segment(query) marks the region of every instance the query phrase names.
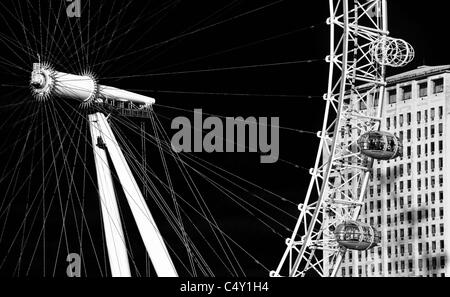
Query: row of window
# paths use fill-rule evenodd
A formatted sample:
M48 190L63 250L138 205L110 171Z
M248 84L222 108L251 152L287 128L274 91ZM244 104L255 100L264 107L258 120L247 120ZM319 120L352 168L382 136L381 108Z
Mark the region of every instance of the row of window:
M409 112L405 114L399 114L401 115L386 118L386 129L388 130L393 129L397 129L397 127L410 126L412 122L412 114L413 113ZM432 108L429 110L418 111L416 115L417 124L421 124L423 120L424 123L433 122L436 120L436 108ZM437 115L439 120L443 120L444 112L443 106L439 106L437 110Z
M418 178L416 186L417 191L432 189L439 187L443 187L444 180L443 173L438 176L427 176L422 178ZM391 196L392 190L396 194L400 193L409 192L412 190L412 181L413 180L409 179L405 181L401 180L402 181L395 181L391 184L392 183L386 183L386 194ZM376 187L376 195L378 196L382 195L382 185L378 184ZM369 190L368 194L373 197L375 193L374 191L375 187L372 185L369 186ZM440 170L443 168L440 165ZM434 166L432 170L434 172ZM390 179L390 177L387 178Z
M413 163L409 162L405 164L401 164L391 167L387 167L385 173L386 180L401 178L406 175L411 177L412 171L412 164ZM417 174L421 175L423 171L426 175L430 172L435 172L436 168L440 171L442 171L444 166L443 157L439 157L441 158L421 161L416 163L417 169ZM372 182L374 181L374 177L377 182L382 180L382 168L377 168L373 170L370 180ZM434 153L435 146L433 142L433 145L430 145L430 150ZM424 151L428 152L428 145L426 145ZM440 142L438 146L439 148L444 143ZM378 185L378 186L381 192L381 185ZM420 150L419 147L418 145L418 150ZM371 195L374 193L372 191ZM407 187L410 188L410 185Z
M426 271L434 270L438 270L438 267L443 270L445 267L445 256L439 256L439 266L438 263L438 257L434 257L425 259L418 259L418 267L419 271L423 271L426 266ZM414 270L414 261L411 259L406 261L404 260L400 261L390 262L388 264L387 270L389 274L402 272L403 274L406 270L406 264L408 268L408 272L412 273ZM369 265L365 265L365 275L375 274L375 265L371 263L371 267L369 270ZM383 267L382 263L378 263L378 273L381 275L383 272ZM347 268L342 266L341 271L341 276L346 277ZM358 275L361 276L363 275L363 266L359 264L358 269ZM353 267L349 265L348 270L348 276L353 277ZM445 273L441 273L441 277L445 277ZM437 274L433 274L434 277L437 277Z
M442 137L444 132L444 128L443 123L441 123L437 125L430 125L429 127L417 128L416 133L416 137L417 141L420 141L424 139L427 140L430 138L435 138L437 133L439 137ZM400 131L399 133L399 137L402 142L411 142L412 140L412 130L410 129L405 130L407 131Z
M390 211L391 207L403 209L404 207L408 207L408 208L412 207L412 196L408 195L406 198L402 196L391 198L386 199L386 206L388 211ZM424 203L427 207L430 204L434 205L436 202L436 197L438 195L439 203L443 203L444 198L443 191L437 192L426 193L424 196L424 202L422 198L422 194L417 194L417 206L421 207ZM368 212L373 213L376 208L378 212L382 210L382 200L378 200L376 201L370 201L366 202L363 213L367 214Z
M437 219L437 209L438 211L439 219L444 219L444 208L439 206L439 209L433 208L429 209L417 210L416 213L417 222L420 223L424 220L428 221L429 219L433 220ZM413 211L409 211L405 213L402 212L397 214L390 215L389 213L386 218L387 227L390 227L393 223L395 227L399 224L403 224L406 220L409 224L413 224ZM375 226L381 226L382 222L382 217L383 216L379 215L375 217L371 216L364 219L365 223ZM386 202L389 203L391 202Z
M403 228L391 230L387 230L387 238L388 242L394 241L397 242L397 241L412 240L413 238L413 227L409 227L407 228ZM423 234L425 233L425 238L429 238L431 234L431 237L442 236L444 235L444 225L442 222L439 226L439 233L437 233L437 224L432 224L430 229L430 226L417 226L417 235L418 239L422 239ZM444 249L444 244L442 241L441 249ZM435 245L433 245L433 251L437 250L436 249ZM419 252L423 251L420 247ZM428 247L425 251L429 251ZM431 229L431 233L430 232Z
M426 97L430 95L430 89L432 94L439 94L444 92L444 79L442 78L431 81L431 86L430 88L428 82L422 82L417 85L418 89L418 98L422 98ZM412 99L412 95L413 91L412 85L406 85L399 88L400 92L397 91L397 88L388 90L388 104L394 104L400 101L404 101Z
M440 256L438 257L434 257L423 259L418 259L417 266L418 270L423 272L424 268L428 271L432 270L435 271L439 269L445 269L446 261L446 256ZM408 260L405 260L390 262L387 263L387 271L389 274L396 273L405 272L407 268L409 272L413 272L415 267L413 258ZM368 265L364 265L365 275L375 274L375 264L370 264ZM345 277L348 270L348 276L353 276L353 266L349 266L348 269L345 266L341 268L341 276ZM363 275L363 265L358 265L358 275L361 276ZM383 267L382 263L378 263L378 273L381 275L383 272ZM441 275L443 277L446 275L442 272Z

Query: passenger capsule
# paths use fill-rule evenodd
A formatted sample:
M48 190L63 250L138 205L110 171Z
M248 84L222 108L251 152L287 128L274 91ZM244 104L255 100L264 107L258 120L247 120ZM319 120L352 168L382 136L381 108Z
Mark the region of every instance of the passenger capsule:
M340 246L353 250L362 251L370 249L376 246L380 243L381 239L381 234L374 227L358 222L352 221L348 221L344 223L337 226L334 232L336 239Z
M359 148L363 154L374 159L379 160L390 160L394 159L403 155L403 146L401 140L396 136L386 132L369 132L359 137L358 144Z

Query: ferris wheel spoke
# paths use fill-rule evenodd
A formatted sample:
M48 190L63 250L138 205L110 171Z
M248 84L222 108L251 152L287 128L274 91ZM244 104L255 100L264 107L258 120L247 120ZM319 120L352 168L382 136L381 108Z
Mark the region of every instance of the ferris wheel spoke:
M111 59L107 59L100 63L96 63L91 66L101 66L107 63L112 62L117 62L117 61L130 56L134 54L141 53L147 51L152 48L161 46L183 38L188 37L207 30L215 27L220 25L228 23L240 18L256 13L268 8L277 5L285 0L280 0L261 6L251 10L223 20L203 27L186 33L181 34L157 43L142 48L134 51L129 51L125 54L116 57Z
M173 188L172 188L167 185L163 183L165 182L163 182L160 180L159 179L160 182L164 184L164 185L168 191L169 195L171 193L173 193ZM119 133L118 135L120 135ZM126 143L125 141L124 143ZM155 144L156 146L156 143Z
M223 186L221 190L224 191ZM184 161L183 163L185 163ZM169 150L169 152L170 152L170 151ZM214 183L213 182L213 184L214 184ZM217 187L217 184L216 185ZM226 191L226 190L225 189L225 191Z
M159 192L154 184L150 178L147 174L142 175L147 179L147 183L152 186L153 191L155 191L160 200L165 205L166 211L168 211L172 218L174 218L175 217L170 209L167 205ZM158 180L165 188L170 195L171 190L165 183L152 173L153 177L156 177ZM201 259L203 259L203 257L199 254L198 250L195 246L191 241L192 248L196 251L197 256ZM199 229L194 225L194 226L199 233L200 231L200 235L205 239L205 238ZM212 247L212 251L217 255L220 260L221 258ZM156 201L157 202L159 207L164 211L164 210L160 204ZM212 270L206 266L206 267L210 272ZM211 247L211 246L207 240L207 244ZM204 260L201 261L206 265ZM152 170L150 169L146 169L150 171ZM125 141L122 143L126 143ZM222 259L222 263L224 263ZM179 196L178 193L177 196ZM212 273L209 274L212 275Z

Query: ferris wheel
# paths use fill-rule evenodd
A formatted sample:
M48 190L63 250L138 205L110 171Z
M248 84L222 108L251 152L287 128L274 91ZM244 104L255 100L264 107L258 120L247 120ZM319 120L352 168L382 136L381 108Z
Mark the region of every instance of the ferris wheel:
M305 98L296 94L269 94L248 89L211 91L190 89L166 90L156 83L142 78L154 77L158 78L203 73L211 77L213 72L276 67L323 61L322 59L273 62L255 60L254 66L248 60L230 62L225 66L220 59L207 67L196 62L276 41L280 38L316 28L304 25L291 31L272 32L256 37L243 35L231 40L237 44L221 44L199 53L197 35L211 31L202 41L209 44L215 29L254 15L266 24L265 12L285 1L265 1L249 4L244 1L208 1L198 4L176 0L164 0L147 2L122 0L107 1L26 1L8 0L0 3L2 56L0 60L1 89L0 158L0 275L19 276L225 276L268 275L270 264L260 247L260 241L278 242L284 231L289 229L284 221L294 222L295 203L282 194L229 167L203 155L175 153L169 135L171 119L179 115L192 115L192 109L185 105L188 100L169 100L177 94L177 99L192 95L243 98L260 97ZM305 170L293 161L280 158L280 162L296 171ZM170 23L159 36L155 28L163 21ZM176 54L160 63L159 58L174 49ZM314 134L290 127L278 127L290 132ZM191 54L186 56L187 41L191 37ZM242 45L242 36L249 39ZM190 6L193 14L185 13ZM148 89L151 84L158 92ZM76 18L78 8L82 17ZM80 8L71 4L82 3Z
M330 55L325 59L330 63L328 89L324 97L326 104L322 131L317 134L320 140L315 166L310 171L311 179L305 199L299 206L300 214L292 236L286 240L286 249L276 270L271 272L272 277L282 276L301 277L311 274L322 276L336 276L344 255L349 250L364 251L375 247L381 243L380 233L373 227L358 221L374 161L390 160L400 157L403 152L401 140L394 135L380 131L386 83L386 67L403 67L414 59L414 51L410 44L402 40L389 37L387 5L388 1L384 0L351 1L347 0L329 0L330 16L327 22L330 27Z
M14 275L42 274L46 276L65 272L66 256L74 250L80 251L84 275L121 276L141 275L176 276L216 276L215 266L233 276L246 276L243 258L268 275L270 270L261 258L256 256L230 234L237 228L226 228L216 216L223 205L206 201L204 192L223 197L279 240L285 231L292 232L280 264L271 276L303 276L313 271L323 276L335 275L342 257L347 249L369 249L380 243L377 229L357 222L373 160L392 160L402 154L401 139L380 130L385 81L385 68L404 66L414 58L413 48L404 41L388 37L386 1L330 0L331 49L327 61L330 65L328 91L324 97L326 109L322 131L318 134L320 145L306 198L300 206L300 215L293 231L281 219L297 220L290 212L297 205L280 195L198 156L175 154L162 121L166 118L157 109L181 110L183 106L170 106L146 95L148 90L119 88L115 84L103 83L101 74L110 72L112 62L125 58L135 59L134 67L140 68L138 57L148 55L156 48L273 6L282 0L259 6L224 19L219 16L239 1L229 3L199 24L159 43L139 44L140 40L126 40L126 51L113 55L115 42L124 38L140 22L147 26L147 19L158 18L181 1L165 1L154 14L147 17L139 6L139 16L125 14L132 1L116 0L109 9L104 3L91 10L95 2L85 1L91 12L82 26L82 21L62 20L60 12L65 10L65 2L44 9L40 4L0 4L17 28L7 23L0 39L6 46L9 58L0 57L0 65L9 75L27 79L24 87L13 81L10 86L17 88L3 97L10 98L6 116L0 130L9 136L0 150L10 153L0 177L0 185L4 197L0 204L0 271ZM116 82L129 77L139 77L125 62L117 71ZM282 62L222 68L227 70L291 64ZM172 72L144 74L140 77L193 73L193 69ZM251 42L245 45L219 51L217 55L259 43ZM23 102L15 100L20 91L28 93ZM119 29L121 20L128 17L130 23ZM199 69L203 74L222 69ZM292 64L311 63L315 60L301 60ZM287 160L281 160L298 168L302 167ZM279 127L303 133L308 132L286 127ZM284 33L261 41L283 37ZM316 27L308 25L297 32ZM152 159L147 158L150 148Z

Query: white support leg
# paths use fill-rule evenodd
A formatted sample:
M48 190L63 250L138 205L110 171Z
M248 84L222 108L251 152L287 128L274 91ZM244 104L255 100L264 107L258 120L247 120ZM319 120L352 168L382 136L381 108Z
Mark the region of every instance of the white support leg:
M178 275L172 261L163 239L154 220L132 173L120 148L112 131L110 126L105 117L101 112L94 115L96 116L100 130L103 136L103 140L107 148L117 173L125 194L131 210L148 253L158 276L161 277L177 277Z
M104 138L102 134L98 119L98 114L89 115L90 128L95 161L102 216L109 260L111 271L113 277L129 277L131 276L126 246L117 202L111 174L105 149L100 147Z

